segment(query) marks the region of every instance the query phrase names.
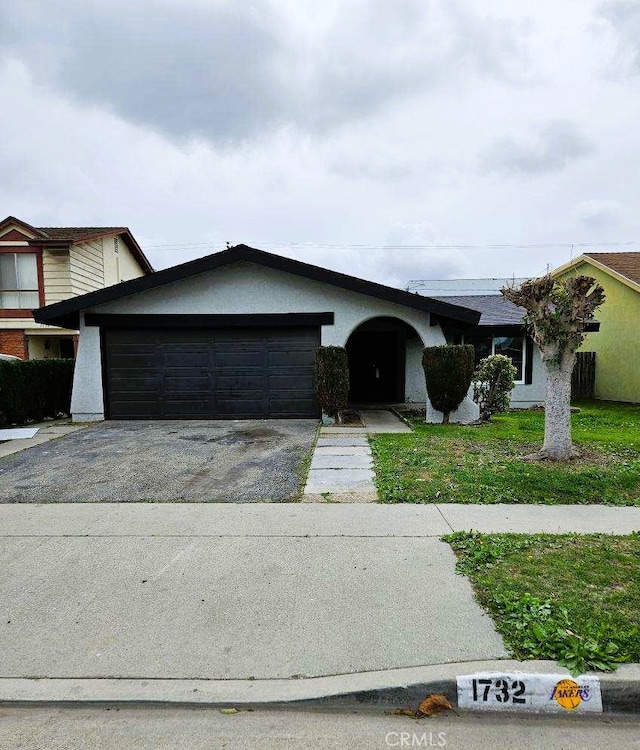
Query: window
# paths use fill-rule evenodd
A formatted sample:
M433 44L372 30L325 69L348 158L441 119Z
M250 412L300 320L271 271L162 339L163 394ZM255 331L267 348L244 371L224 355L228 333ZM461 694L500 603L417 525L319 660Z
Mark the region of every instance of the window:
M37 256L33 253L0 253L0 309L23 309L30 310L39 306Z
M517 371L515 378L515 382L523 382L524 378L524 336L502 337L497 336L493 338L494 349L492 353L504 355L510 358Z
M493 354L501 354L509 357L517 371L515 378L515 383L524 383L525 361L525 339L523 335L509 336L496 336L478 334L474 335L465 335L464 339L464 343L473 345L475 349L475 361L476 367L481 360Z

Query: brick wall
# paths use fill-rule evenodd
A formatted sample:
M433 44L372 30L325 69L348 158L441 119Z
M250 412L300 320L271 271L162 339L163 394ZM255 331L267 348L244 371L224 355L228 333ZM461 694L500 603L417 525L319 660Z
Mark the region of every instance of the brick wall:
M25 336L23 330L0 330L0 353L13 355L27 360L27 349Z

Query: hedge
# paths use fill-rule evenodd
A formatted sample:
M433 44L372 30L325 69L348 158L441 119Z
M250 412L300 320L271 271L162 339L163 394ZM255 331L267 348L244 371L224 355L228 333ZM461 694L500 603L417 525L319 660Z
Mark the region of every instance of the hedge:
M348 402L349 384L349 370L346 350L342 347L330 346L321 346L317 348L315 374L315 382L317 398L323 413L335 419L339 419L339 413L346 408Z
M428 396L434 408L443 413L443 424L449 423L450 415L463 401L470 387L474 369L475 351L472 345L443 345L425 348L423 354L423 367L425 375Z
M70 414L70 406L74 361L70 359L46 359L21 361L0 360L0 426L4 427L16 424L21 424Z

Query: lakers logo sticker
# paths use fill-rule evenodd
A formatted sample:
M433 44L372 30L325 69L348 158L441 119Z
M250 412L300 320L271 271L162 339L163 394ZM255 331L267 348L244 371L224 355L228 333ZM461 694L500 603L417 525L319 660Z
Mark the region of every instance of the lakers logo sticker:
M571 679L562 679L555 685L549 699L553 699L563 708L570 711L578 708L583 701L589 701L591 697L591 687L587 684L582 685Z

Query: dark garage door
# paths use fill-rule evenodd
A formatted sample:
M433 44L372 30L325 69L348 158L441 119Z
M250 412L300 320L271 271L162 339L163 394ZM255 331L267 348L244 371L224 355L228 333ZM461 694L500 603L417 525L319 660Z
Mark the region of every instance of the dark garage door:
M319 417L319 410L314 392L313 373L316 349L319 343L319 328L263 329L171 330L105 330L104 337L106 406L108 417L114 419L213 418L230 419L286 417L295 418Z

